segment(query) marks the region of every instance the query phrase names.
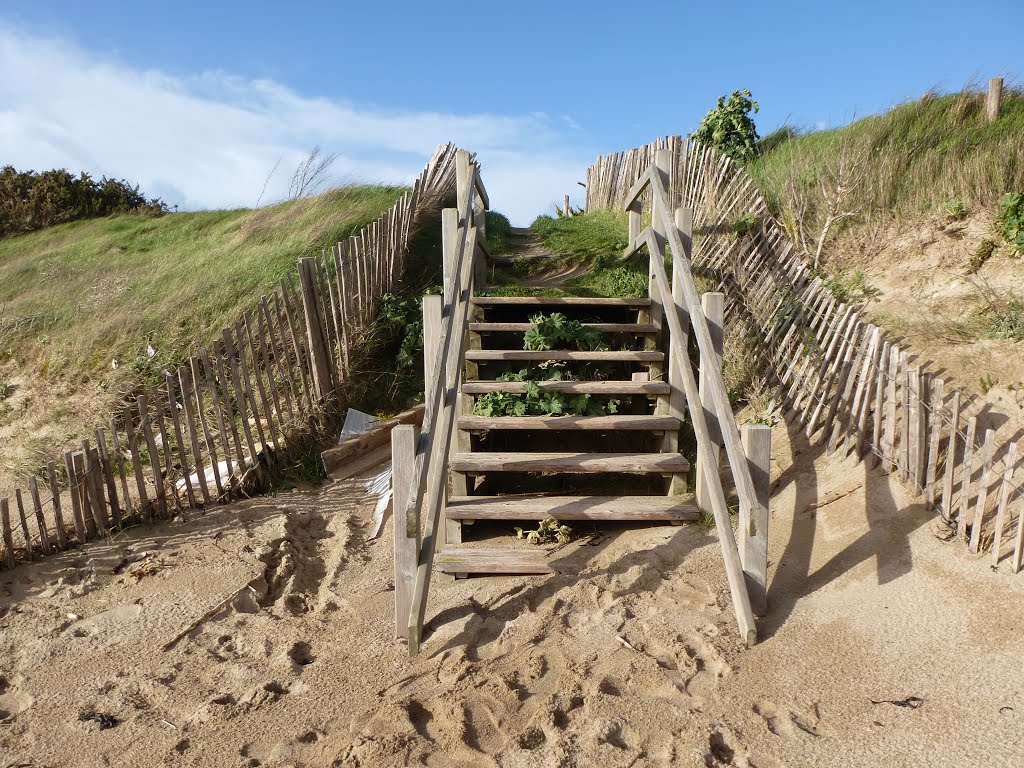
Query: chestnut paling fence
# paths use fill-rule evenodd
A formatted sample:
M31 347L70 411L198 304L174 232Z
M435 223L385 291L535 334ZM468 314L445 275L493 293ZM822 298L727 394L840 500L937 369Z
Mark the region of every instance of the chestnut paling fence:
M290 449L332 405L351 372L351 356L375 318L381 296L395 289L406 271L410 238L424 215L434 215L440 202L455 196L457 148L451 144L439 147L410 190L394 206L352 238L317 256L298 260L297 274L254 303L253 309L175 371L167 372L161 385L123 405L76 450L52 458L39 473L27 478L11 498L0 498L3 545L0 561L8 567L98 538L129 525L168 517L181 510L227 501L259 485L259 479L288 455Z
M788 239L781 225L771 216L751 177L721 152L674 135L631 150L599 157L586 173L586 209L630 209L650 199L650 189L640 192L660 150L667 152L669 204L694 210L693 270L716 282L727 295L726 317L732 333L746 340L772 372L789 416L798 419L806 438L844 456L852 454L897 475L949 524L950 538L962 541L972 553L987 552L994 566L1008 557L1013 572L1019 572L1024 554L1024 486L1019 436L981 428L968 396L952 387L912 352L888 337L884 330L862 318L858 307L838 301ZM630 241L639 233L639 217L631 224Z

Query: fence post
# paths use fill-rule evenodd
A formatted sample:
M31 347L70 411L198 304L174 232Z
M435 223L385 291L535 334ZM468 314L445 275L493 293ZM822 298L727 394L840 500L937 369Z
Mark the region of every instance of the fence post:
M404 516L411 496L415 458L415 427L411 425L398 425L391 432L394 541L395 625L396 638L407 638L408 626L417 566L419 543L419 509L414 507Z
M563 206L563 216L570 216L570 196L566 194L564 197Z
M702 295L701 300L702 308L705 313L715 352L715 360L706 360L702 355L699 362L698 381L698 395L702 405L710 401L710 368L715 367L721 369L724 344L724 318L725 294L718 292L709 292ZM712 465L719 466L722 441L721 430L718 418L713 409L703 405L705 417L711 442ZM698 455L695 481L696 503L701 512L707 514L711 512L708 479L701 460Z
M771 427L763 424L744 424L741 430L742 445L749 465L758 506L749 511L741 507L739 523L739 553L750 596L751 607L755 615L762 616L766 614L767 562L767 546L768 538L771 444Z
M991 123L996 121L999 115L1004 81L1002 77L990 78L986 104L986 114L987 122Z
M318 300L313 259L308 257L298 260L298 270L303 309L306 321L307 338L312 364L314 394L318 400L323 400L333 388L330 372L330 358L325 344L323 322L318 308L320 304Z

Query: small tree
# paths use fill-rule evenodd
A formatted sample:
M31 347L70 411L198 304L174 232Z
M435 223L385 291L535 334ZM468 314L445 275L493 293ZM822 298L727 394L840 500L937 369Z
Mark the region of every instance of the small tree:
M712 146L728 155L734 160L742 163L755 157L757 152L756 145L759 138L755 124L749 113L758 111L759 107L758 103L752 100L750 91L745 89L719 98L715 109L710 110L691 137L697 141Z

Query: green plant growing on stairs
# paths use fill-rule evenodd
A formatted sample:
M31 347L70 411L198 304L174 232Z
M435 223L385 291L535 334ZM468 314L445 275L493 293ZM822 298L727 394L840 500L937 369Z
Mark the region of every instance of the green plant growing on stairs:
M577 320L569 320L564 314L556 312L549 315L538 313L530 318L533 327L526 331L524 339L524 349L538 351L560 349L588 351L598 351L607 350L608 346L604 339L604 334L594 328L586 326Z
M554 542L558 544L565 544L569 542L572 529L568 526L559 524L554 518L546 518L540 522L536 530L525 530L520 527L514 527L517 539L524 539L529 543L539 545Z
M720 150L736 161L742 163L752 159L757 156L757 143L759 139L754 121L750 116L751 112L757 113L759 107L758 103L752 100L751 92L747 89L735 91L728 97L724 96L719 97L716 108L709 110L697 130L693 134L691 138Z

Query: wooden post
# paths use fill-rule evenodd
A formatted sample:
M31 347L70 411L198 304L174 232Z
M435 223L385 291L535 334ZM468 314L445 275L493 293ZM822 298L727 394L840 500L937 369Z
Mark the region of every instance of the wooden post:
M46 554L50 554L52 549L48 534L39 491L37 478L34 475L29 477L30 492L33 504L33 509L40 535L40 544L42 551ZM30 543L26 537L26 546L30 548Z
M1000 551L1003 529L1006 524L1008 513L1007 509L1013 476L1016 468L1016 462L1018 443L1014 442L1010 446L1006 458L1006 468L1003 476L998 503L993 544L993 567L997 567L1000 559Z
M991 123L996 121L999 115L1004 82L1002 77L990 78L986 104L986 114L987 122Z
M13 568L16 564L13 545L13 535L10 522L9 501L5 498L0 498L0 523L2 523L2 532L5 549L5 560L8 568Z
M123 409L123 415L125 426L128 450L131 456L134 475L138 492L140 508L144 519L147 523L152 521L153 510L146 493L144 476L136 433L136 429L132 412L130 407L126 405ZM55 491L55 498L58 493Z
M419 509L415 507L409 508L409 499L413 491L412 487L415 458L415 427L411 425L399 425L391 431L394 543L395 623L396 638L407 638L413 589L415 581L419 543Z
M907 433L908 438L907 469L908 478L914 487L919 490L923 487L924 481L923 475L925 435L924 424L924 404L922 395L925 389L923 385L923 376L919 366L909 368L906 380L907 386L907 399L908 409L906 414L909 423Z
M330 357L324 338L324 331L316 289L315 269L312 258L298 259L298 269L302 302L306 323L308 348L311 356L314 395L317 400L322 400L334 389L330 373Z
M991 473L994 454L994 443L995 429L987 429L985 437L982 458L983 459L982 470L970 540L970 552L979 553L981 536L989 486L991 482Z
M708 407L710 403L711 366L721 370L724 345L724 316L725 294L718 292L710 292L702 295L701 300L702 307L706 316L715 351L714 360L707 360L701 355L698 376L698 395L704 407L705 416L712 445L709 465L719 467L722 441L721 428L713 409ZM711 513L708 479L699 456L697 460L695 486L697 507L703 514Z
M569 195L565 195L563 203L563 216L570 216L570 199Z
M60 501L60 492L57 480L55 461L51 460L47 462L47 475L48 475L53 507L53 511L59 548L64 550L67 546L67 535L65 530Z
M932 388L930 422L930 435L924 487L927 508L934 507L936 492L937 464L941 434L944 390L944 383L942 379L936 378Z
M758 503L751 514L745 509L741 509L739 521L739 552L750 596L751 606L755 615L762 616L766 613L767 564L768 560L767 550L768 536L771 446L771 427L763 424L745 424L741 431L743 448L747 458Z
M943 517L948 522L953 521L953 498L954 476L957 452L957 442L961 409L961 394L960 390L954 390L951 406L951 423L945 451L945 466L941 499Z
M967 519L970 499L971 481L973 470L974 445L977 426L977 418L972 416L968 419L964 453L962 464L959 507L957 526L957 535L966 540L968 528Z

